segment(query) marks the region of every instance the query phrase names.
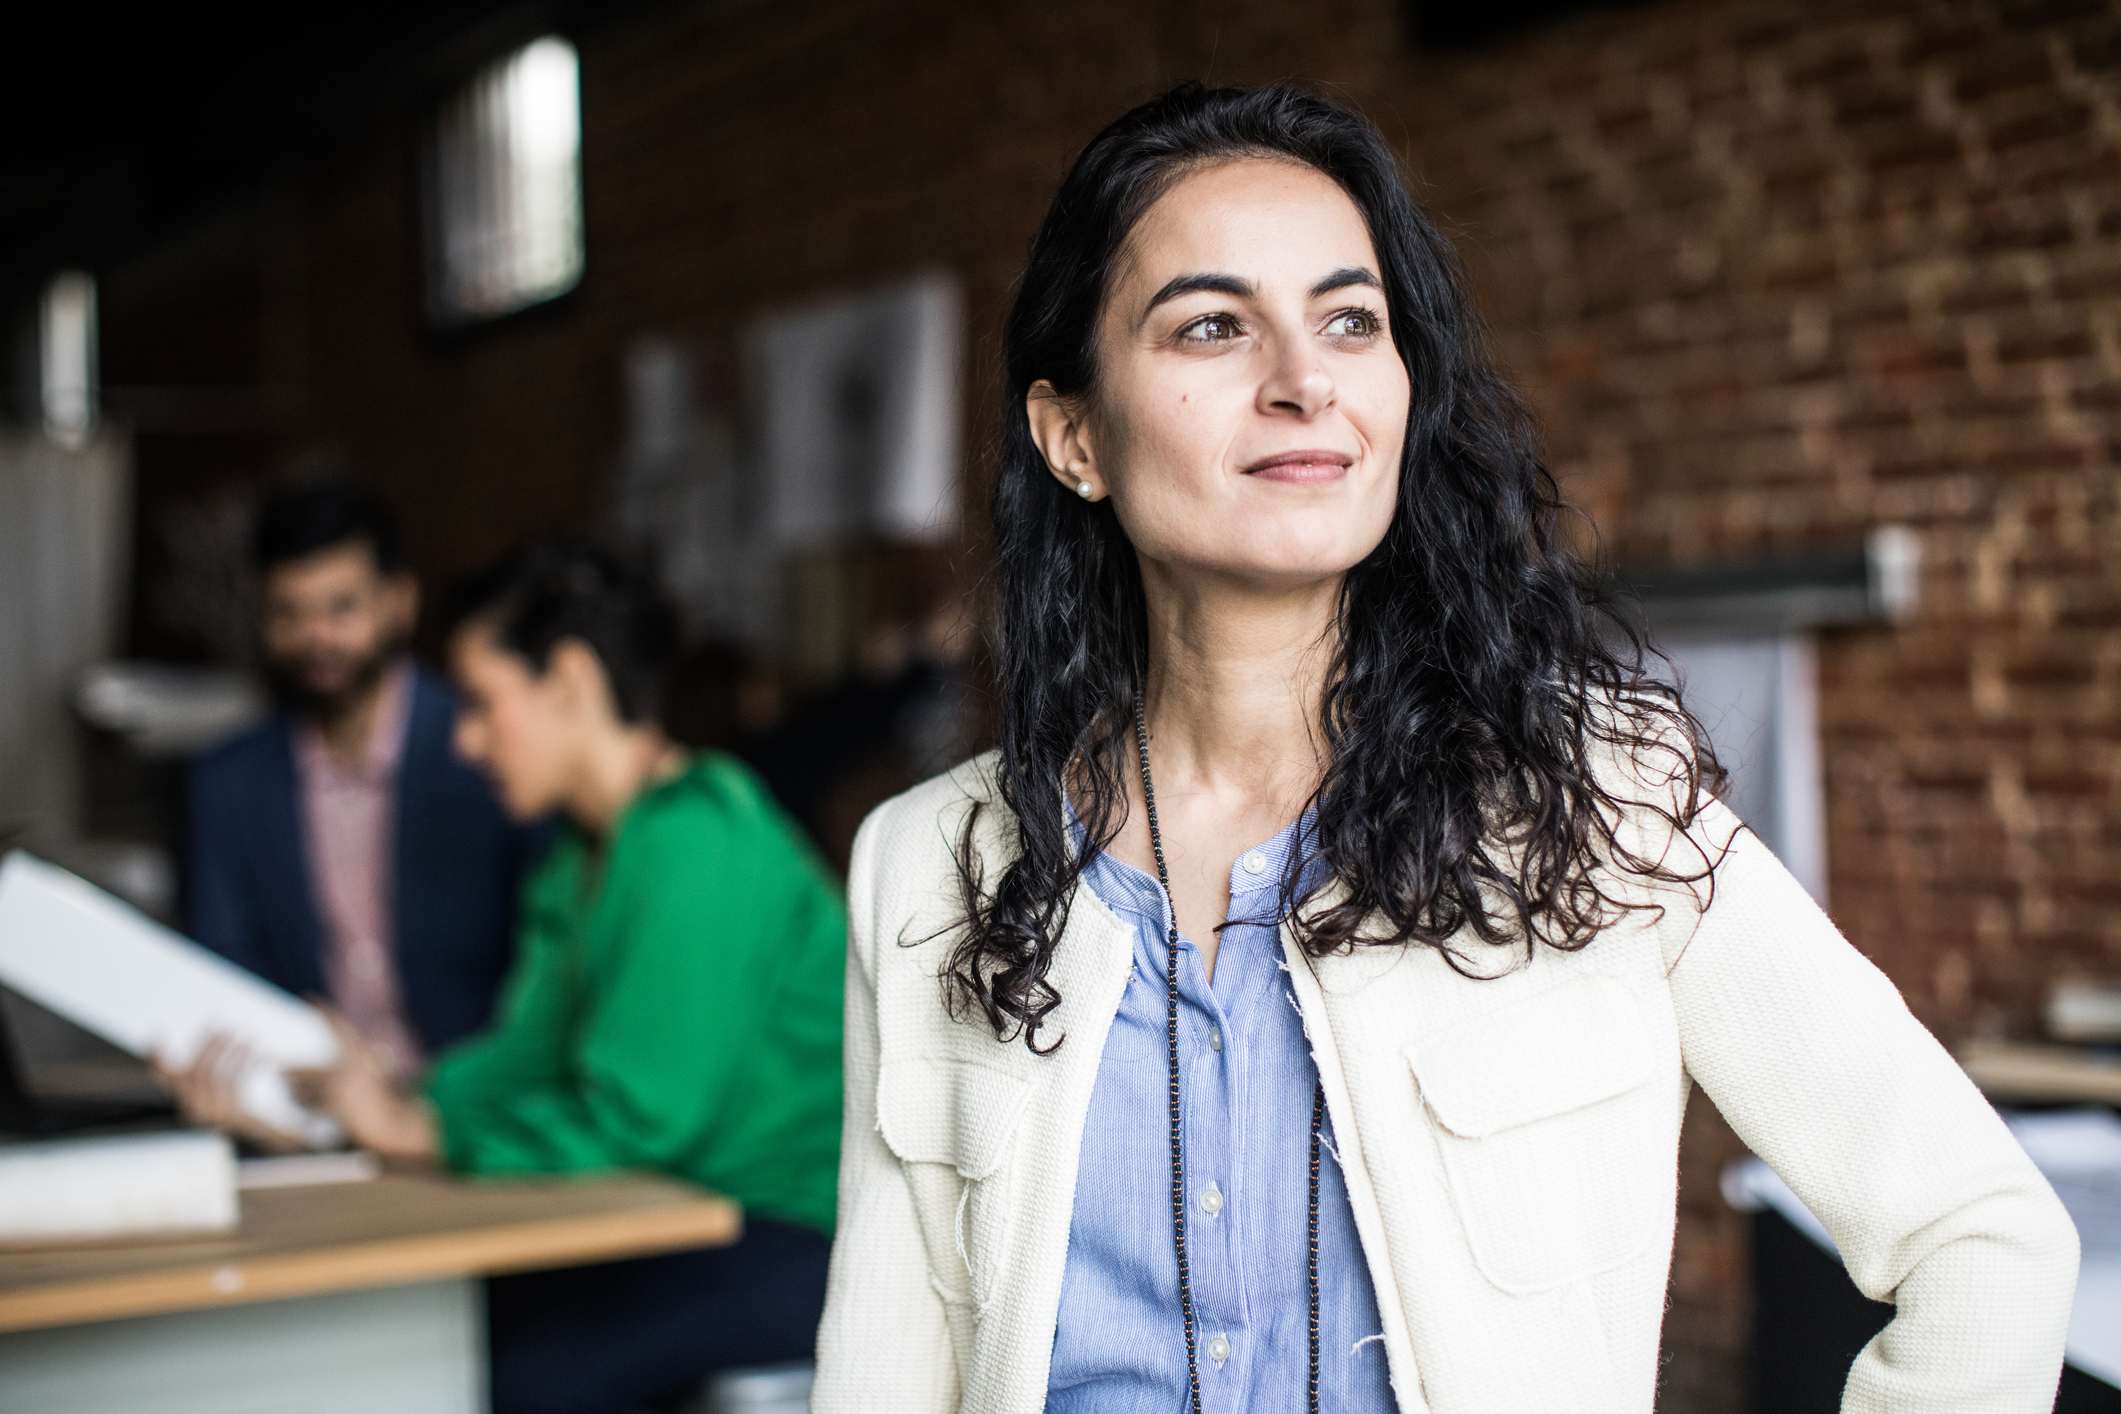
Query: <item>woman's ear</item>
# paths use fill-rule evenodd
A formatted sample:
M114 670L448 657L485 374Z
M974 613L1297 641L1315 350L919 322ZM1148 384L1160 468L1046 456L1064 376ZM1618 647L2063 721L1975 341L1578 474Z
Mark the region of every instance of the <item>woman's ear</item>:
M601 661L586 642L570 637L558 641L548 653L544 676L560 707L571 714L598 713L615 713L615 707Z
M1054 477L1084 500L1096 500L1105 495L1108 489L1090 448L1087 423L1076 400L1062 397L1048 380L1040 379L1026 393L1026 412L1032 437Z

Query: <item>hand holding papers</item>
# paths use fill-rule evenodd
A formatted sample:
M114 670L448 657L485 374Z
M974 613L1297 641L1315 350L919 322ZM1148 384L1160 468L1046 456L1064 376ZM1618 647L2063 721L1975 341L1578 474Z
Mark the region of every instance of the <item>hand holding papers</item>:
M164 1054L153 1056L155 1078L177 1102L181 1113L191 1125L242 1136L267 1150L284 1154L308 1148L304 1136L265 1122L252 1113L244 1095L253 1071L271 1065L227 1032L210 1035L188 1064L180 1064ZM288 1083L294 1084L298 1101L314 1107L314 1101L300 1091L291 1072Z
M431 1105L419 1095L400 1092L383 1058L341 1014L319 1001L318 1010L335 1035L339 1059L329 1070L297 1070L286 1073L298 1097L330 1114L357 1145L386 1160L418 1164L436 1163L441 1145Z
M332 1030L315 1009L195 944L75 876L19 851L0 863L0 983L142 1058L160 1057L178 1067L188 1066L216 1032L236 1037L263 1062L245 1069L238 1094L244 1111L260 1122L322 1148L338 1141L341 1132L332 1120L299 1104L286 1083L284 1069L328 1067L339 1053Z

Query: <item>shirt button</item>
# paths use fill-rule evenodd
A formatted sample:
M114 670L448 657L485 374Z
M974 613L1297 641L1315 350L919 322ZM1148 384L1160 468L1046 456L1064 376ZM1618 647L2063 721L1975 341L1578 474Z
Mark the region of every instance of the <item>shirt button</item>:
M1256 850L1245 856L1242 862L1246 871L1255 875L1263 873L1268 865L1265 856Z
M1225 1335L1217 1334L1208 1342L1207 1351L1214 1364L1219 1367L1225 1363L1230 1353L1230 1343Z
M1200 1205L1203 1210L1210 1218L1220 1213L1225 1203L1218 1185L1211 1181L1201 1197Z
M1210 1031L1208 1040L1212 1051L1219 1052L1223 1049L1223 1039L1219 1028L1215 1028Z

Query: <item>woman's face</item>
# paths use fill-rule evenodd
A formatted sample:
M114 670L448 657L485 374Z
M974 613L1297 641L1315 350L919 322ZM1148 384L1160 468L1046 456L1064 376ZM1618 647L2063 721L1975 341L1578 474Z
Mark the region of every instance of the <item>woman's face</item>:
M448 659L461 697L452 741L458 756L485 771L508 814L519 820L534 820L562 806L573 769L580 733L573 704L559 673L535 673L526 659L497 645L490 629L475 621L458 630L451 639Z
M1032 426L1055 473L1071 488L1088 479L1096 496L1110 495L1125 534L1148 566L1215 576L1259 587L1292 587L1340 577L1381 542L1394 512L1410 394L1410 380L1391 338L1380 266L1363 217L1343 189L1316 169L1286 161L1244 158L1194 172L1175 183L1139 221L1115 270L1098 329L1099 382L1086 407L1069 411L1033 389Z

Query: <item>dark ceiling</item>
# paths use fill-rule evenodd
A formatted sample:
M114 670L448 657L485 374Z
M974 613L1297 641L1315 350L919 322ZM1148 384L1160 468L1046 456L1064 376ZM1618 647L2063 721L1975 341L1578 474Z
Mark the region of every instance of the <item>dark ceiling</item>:
M484 62L543 31L579 32L667 0L434 0L421 4L312 2L232 14L214 6L138 8L49 6L8 22L10 65L0 95L0 307L14 305L59 267L101 265L178 227L191 214L292 162L342 141L382 114L429 105ZM1402 0L1405 35L1416 48L1440 51L1476 46L1567 13L1638 2L1627 0Z
M171 230L196 211L346 137L383 113L426 104L486 60L546 28L579 26L589 7L566 0L434 0L422 5L313 2L232 14L210 6L172 8L56 7L10 21L9 49L15 58L0 96L0 300L16 300L60 266L102 264ZM616 7L595 6L600 21Z

